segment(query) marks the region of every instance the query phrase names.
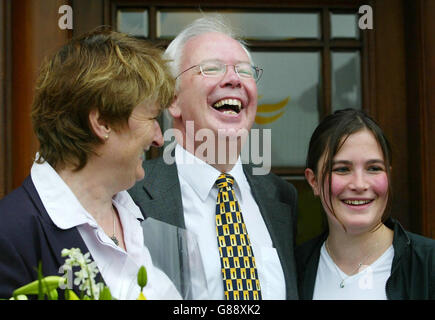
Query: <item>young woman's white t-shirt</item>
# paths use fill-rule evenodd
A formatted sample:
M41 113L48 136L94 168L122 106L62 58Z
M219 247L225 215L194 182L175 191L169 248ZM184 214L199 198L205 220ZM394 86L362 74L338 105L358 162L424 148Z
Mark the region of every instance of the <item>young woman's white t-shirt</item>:
M331 258L326 249L324 243L321 248L319 263L313 295L313 300L386 300L386 283L391 273L392 262L394 255L394 249L392 245L373 263L369 266L362 266L357 274L349 276L339 269ZM341 289L340 284L344 280L344 285Z

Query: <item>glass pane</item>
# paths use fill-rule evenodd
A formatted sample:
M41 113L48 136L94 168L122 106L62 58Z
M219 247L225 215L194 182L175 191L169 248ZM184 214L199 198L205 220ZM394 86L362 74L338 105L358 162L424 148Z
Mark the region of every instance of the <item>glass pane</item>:
M361 70L360 55L358 51L354 52L332 52L331 56L332 58L332 107L333 111L346 108L350 108L361 109L362 100L361 97Z
M319 115L319 103L318 98L320 78L320 53L316 52L252 52L255 64L261 66L264 70L263 75L258 84L258 108L254 128L264 129L271 128L271 166L285 166L304 167L309 140L314 129L318 123ZM263 146L259 146L262 151Z
M122 9L117 11L117 31L127 33L136 36L148 37L148 10L144 9Z
M357 21L357 14L339 14L331 13L331 38L359 38L359 31Z
M235 29L239 31L242 37L246 39L257 40L261 39L266 40L285 40L295 38L320 38L320 34L319 13L270 13L236 12L227 10L214 12L222 14ZM204 15L196 11L178 11L160 10L157 14L157 37L162 38L173 38L186 26L194 20Z

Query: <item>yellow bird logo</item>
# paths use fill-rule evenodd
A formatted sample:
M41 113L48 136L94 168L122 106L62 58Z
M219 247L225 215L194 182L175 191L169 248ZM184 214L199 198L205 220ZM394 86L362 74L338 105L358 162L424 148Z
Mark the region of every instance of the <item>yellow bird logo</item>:
M288 96L288 97L281 101L277 103L273 104L264 104L258 105L257 109L257 113L265 113L269 114L274 113L282 109L287 105L290 100L290 96ZM278 119L284 114L285 110L283 110L275 114L266 116L257 115L255 119L255 123L262 125L274 122Z

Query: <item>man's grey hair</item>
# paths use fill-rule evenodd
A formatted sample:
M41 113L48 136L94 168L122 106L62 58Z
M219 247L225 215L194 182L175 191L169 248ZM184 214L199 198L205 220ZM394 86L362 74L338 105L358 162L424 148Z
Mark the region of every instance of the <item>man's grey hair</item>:
M235 30L224 19L221 15L217 14L205 15L202 17L195 20L179 33L169 45L165 52L165 58L170 60L169 65L172 75L176 77L183 71L180 70L181 62L184 52L184 46L192 38L206 33L215 32L224 34L238 41L247 54L250 61L252 64L252 57L243 40L237 35ZM177 78L176 89L178 89L178 80Z

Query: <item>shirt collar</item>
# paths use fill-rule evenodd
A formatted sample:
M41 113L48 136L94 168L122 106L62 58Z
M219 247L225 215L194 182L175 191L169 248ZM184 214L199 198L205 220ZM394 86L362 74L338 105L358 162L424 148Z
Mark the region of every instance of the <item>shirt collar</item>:
M215 185L215 183L221 172L216 169L202 160L196 157L178 144L177 143L175 150L175 160L177 165L177 169L179 173L188 184L193 188L195 192L202 201L205 201L211 190ZM246 179L243 169L240 156L232 169L228 173L234 177L235 181L234 188L238 197L242 197L241 192L238 192L239 187Z
M242 190L246 189L242 187L247 184L247 180L243 170L243 166L241 161L240 156L239 156L238 160L234 166L228 173L229 174L233 176L235 181L234 185L234 189L236 193L236 195L240 201L243 201L243 194Z
M83 207L79 201L63 180L49 163L45 161L41 164L34 162L31 171L31 177L40 198L48 214L55 225L61 229L68 229L86 223L96 226L95 221Z
M65 230L87 223L93 227L97 228L97 223L90 213L88 213L68 186L49 163L45 161L41 164L34 162L31 169L31 177L40 198L50 218L57 227ZM132 199L126 191L121 191L114 196L112 200L118 209L123 208L118 212L127 211L133 215L137 219L143 220L143 217L139 209L135 204Z
M114 204L115 204L118 209L121 207L125 209L135 217L137 219L143 222L144 218L138 206L136 205L131 197L127 191L122 191L118 193L112 198ZM121 212L121 209L117 211Z

